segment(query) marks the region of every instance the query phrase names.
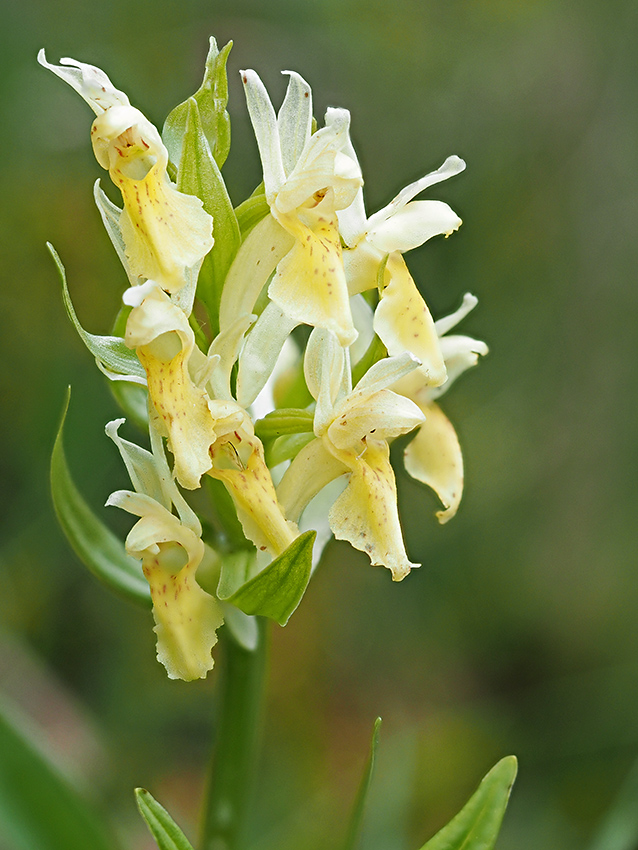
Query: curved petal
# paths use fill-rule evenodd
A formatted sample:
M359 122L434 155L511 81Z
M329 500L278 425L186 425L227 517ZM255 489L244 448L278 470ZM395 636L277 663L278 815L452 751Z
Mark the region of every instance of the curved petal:
M79 62L70 58L60 58L61 66L51 65L46 59L45 50L41 49L37 57L39 64L51 71L71 86L87 103L93 110L98 115L115 105L129 105L128 97L122 92L115 88L106 74L100 69L89 64Z
M284 168L287 174L293 170L299 158L302 151L310 138L312 123L312 94L310 86L298 73L291 71L281 72L289 76L289 81L285 97L277 117L277 124L281 147L281 152Z
M367 553L373 565L382 565L391 570L393 581L401 581L412 568L419 566L410 562L406 554L398 515L395 477L389 459L389 449L387 443L368 439L364 453L359 456L354 452L339 452L338 457L352 470L347 487L334 504L329 514L330 525L336 538L348 541L355 548Z
M321 439L314 439L298 453L286 471L277 488L277 496L287 518L293 521L297 521L309 502L329 483L348 471L348 467L329 452Z
M338 414L327 430L327 436L332 445L339 449L348 449L354 446L360 447L360 441L372 437L376 440L387 440L409 432L424 421L424 415L418 406L412 401L387 389L383 389L371 395L357 396L356 390L339 408Z
M432 404L425 408L426 419L419 429L415 437L406 448L404 454L405 468L412 477L430 487L436 492L446 510L437 512L437 517L442 524L448 521L457 513L463 490L463 459L457 435L449 420L437 405Z
M270 204L281 187L285 179L285 174L276 115L268 94L261 80L254 70L242 70L240 74L244 87L247 105L259 149L263 172L266 195Z
M445 180L463 171L466 166L465 161L454 155L447 158L440 168L428 174L404 188L389 204L370 217L368 221L368 226L374 228L381 222L393 215L415 197L427 188Z
M289 318L277 305L271 302L266 307L250 332L240 356L237 380L237 400L242 407L248 407L257 397L266 384L274 369L284 344L297 323Z
M373 246L384 253L396 251L403 253L419 246L432 237L443 234L447 236L459 228L462 222L456 213L444 202L432 200L433 201L414 201L401 208L394 214L368 232L367 238Z
M419 370L428 385L437 386L446 380L446 371L439 341L429 309L414 282L401 255L396 253L389 256L385 276L391 280L383 291L381 299L375 313L374 324L375 331L386 347L390 355L397 355L407 351L411 352L421 363Z

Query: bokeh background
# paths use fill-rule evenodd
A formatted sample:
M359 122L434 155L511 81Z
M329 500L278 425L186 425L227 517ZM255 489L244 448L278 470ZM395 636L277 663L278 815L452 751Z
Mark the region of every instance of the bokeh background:
M517 753L521 769L499 844L501 850L580 849L592 842L638 754L637 390L638 266L638 4L629 0L176 0L26 0L3 7L0 46L2 209L0 373L2 448L0 685L6 699L26 712L68 771L112 821L126 847L150 848L130 790L138 784L150 789L194 836L215 697L215 674L198 683L169 682L155 660L150 618L102 589L79 564L56 526L48 493L48 460L67 384L74 385L66 442L76 480L95 509L127 478L102 425L117 414L115 402L64 314L56 272L43 244L50 239L65 262L77 311L88 330L107 333L125 281L92 201L91 184L101 173L89 146L90 111L73 92L34 63L37 49L45 45L51 62L66 54L100 66L156 124L199 85L209 35L236 42L230 58L233 147L224 173L235 201L243 199L260 180L257 153L239 85L238 68L255 67L278 103L286 85L280 69L296 69L313 85L318 118L329 104L351 109L353 136L363 165L369 211L387 203L397 190L455 153L467 159L468 171L428 194L449 202L465 221L460 232L411 252L409 263L436 317L455 309L467 290L481 299L462 330L488 341L492 353L445 398L444 407L460 433L466 460L468 488L457 519L439 528L434 497L399 472L400 498L410 556L424 566L399 585L343 545L332 542L301 606L285 630L275 628L264 755L255 811L255 850L335 847L358 782L375 716L383 716L381 750L365 830L368 850L415 850L458 809L488 768L502 755ZM123 534L130 522L112 510L108 521Z

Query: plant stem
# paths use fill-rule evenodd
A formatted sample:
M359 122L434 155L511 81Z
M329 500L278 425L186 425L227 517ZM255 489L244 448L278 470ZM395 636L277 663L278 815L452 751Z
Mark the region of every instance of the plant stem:
M221 671L219 712L207 793L204 804L202 850L243 850L254 782L260 736L264 685L266 678L268 648L267 621L258 617L259 639L257 648L253 651L242 649L229 634L224 640L225 646L224 667Z

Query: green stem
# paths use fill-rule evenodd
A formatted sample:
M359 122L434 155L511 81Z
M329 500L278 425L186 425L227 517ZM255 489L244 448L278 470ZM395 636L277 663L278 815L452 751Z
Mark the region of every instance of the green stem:
M220 701L215 742L207 792L204 806L202 850L244 850L260 738L262 705L267 663L267 620L258 617L259 639L257 648L251 652L242 648L229 635L225 639L225 652L220 684Z

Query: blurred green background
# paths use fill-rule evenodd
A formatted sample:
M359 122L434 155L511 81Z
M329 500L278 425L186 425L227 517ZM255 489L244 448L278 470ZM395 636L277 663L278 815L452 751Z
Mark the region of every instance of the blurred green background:
M78 783L91 792L130 847L151 847L133 803L132 786L147 786L193 836L215 700L215 672L204 683L169 682L155 661L151 619L99 587L73 556L55 523L48 493L48 460L66 385L74 385L66 444L76 479L95 508L128 480L103 427L118 408L64 314L56 272L43 244L50 239L63 258L79 318L93 332L107 333L126 281L93 205L91 186L102 173L89 148L90 111L75 94L34 62L43 45L51 62L66 55L100 66L156 124L199 85L209 35L236 42L229 61L234 145L224 173L236 203L260 182L259 162L236 71L255 67L278 103L286 85L280 69L296 69L313 85L318 119L329 104L347 107L364 172L369 212L452 153L466 158L468 171L427 195L448 201L465 221L460 232L412 251L407 260L436 317L455 309L467 290L481 300L462 330L487 341L492 353L443 400L459 432L467 461L466 495L457 519L439 528L434 496L398 473L408 553L424 566L399 585L343 545L332 543L301 607L284 631L275 627L265 748L255 814L255 850L332 847L354 794L376 714L384 717L380 758L365 830L368 850L414 850L455 812L487 769L504 754L517 753L521 769L498 848L582 850L593 837L638 753L638 581L635 515L638 507L636 419L638 314L636 214L638 203L638 4L633 0L207 0L23 1L3 10L0 50L2 176L1 499L0 685L7 699L26 710ZM124 534L130 521L109 509L109 523Z

